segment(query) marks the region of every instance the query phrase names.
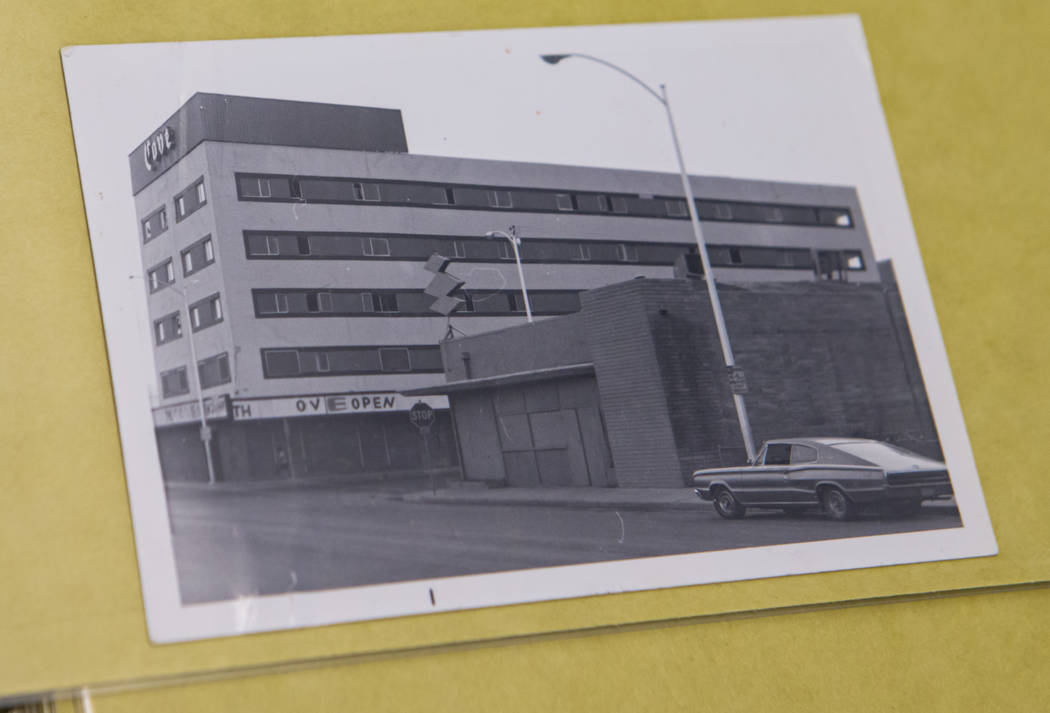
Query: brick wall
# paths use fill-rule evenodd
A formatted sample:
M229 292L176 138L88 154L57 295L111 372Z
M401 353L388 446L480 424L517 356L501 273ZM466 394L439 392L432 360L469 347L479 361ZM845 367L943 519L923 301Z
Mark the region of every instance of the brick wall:
M746 401L757 447L765 439L798 436L873 437L940 458L940 451L903 313L894 291L876 284L821 283L722 286L719 293L738 366L744 368L749 387ZM583 313L620 485L681 485L696 468L740 464L746 456L704 282L692 280L638 280L595 290L582 296Z

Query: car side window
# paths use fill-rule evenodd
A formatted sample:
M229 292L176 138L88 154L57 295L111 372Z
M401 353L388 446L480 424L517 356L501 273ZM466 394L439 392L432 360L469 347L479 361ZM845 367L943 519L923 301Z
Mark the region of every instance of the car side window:
M797 464L813 462L817 461L817 454L816 449L808 446L793 444L791 448L790 460L792 464Z
M791 444L781 444L771 443L767 445L764 465L790 465Z

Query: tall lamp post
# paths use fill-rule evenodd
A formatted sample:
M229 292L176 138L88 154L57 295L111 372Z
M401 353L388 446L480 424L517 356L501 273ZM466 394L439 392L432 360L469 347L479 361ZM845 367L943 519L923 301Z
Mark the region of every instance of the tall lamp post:
M605 60L589 55L577 53L541 54L541 60L554 66L563 60L574 57L589 60L605 66L625 76L643 88L664 107L680 171L682 185L698 250L727 371L731 374L737 369L725 324L723 312L712 272L693 193L686 169L665 84L659 84L659 92L631 73L616 65ZM754 458L755 452L752 434L743 395L734 388L733 396L742 437L749 461Z
M485 234L485 238L503 238L509 241L513 249L522 294L528 323L533 321L532 310L525 283L519 248L522 239L518 236L516 226L510 225L509 232L499 231L490 231Z

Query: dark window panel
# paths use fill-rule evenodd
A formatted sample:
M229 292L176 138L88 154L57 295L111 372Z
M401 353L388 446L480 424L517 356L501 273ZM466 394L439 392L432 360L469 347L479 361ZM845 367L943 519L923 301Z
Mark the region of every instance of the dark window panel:
M380 373L382 370L380 366L378 350L373 348L361 348L357 349L327 350L331 373Z
M175 208L175 214L176 222L179 222L195 212L207 202L206 192L204 186L204 178L200 177L192 184L174 197L173 201Z
M529 297L532 310L537 313L565 314L579 311L580 305L578 293L574 292L530 292Z
M300 371L298 353L296 350L263 350L264 373L267 378L275 378L293 376L299 375Z
M205 389L231 382L229 366L228 356L225 352L203 360L198 363L198 371L202 389Z
M379 354L381 367L384 372L407 372L412 370L408 348L394 347L396 348L379 348Z
M350 181L329 179L311 179L303 178L297 181L302 200L352 202L359 200L355 193L354 182Z
M160 373L161 388L162 394L165 398L185 394L189 392L189 388L186 369L185 367L179 367L175 369Z
M440 205L448 204L448 197L444 186L408 183L385 183L380 185L380 194L383 202L389 202L411 204Z
M556 194L541 191L513 190L512 203L514 208L526 210L533 210L547 212L556 212L561 210ZM493 207L509 207L505 205L499 205L493 204ZM567 209L571 210L571 206Z
M412 371L422 372L435 371L443 371L444 369L439 348L435 347L414 347L410 349L410 358Z

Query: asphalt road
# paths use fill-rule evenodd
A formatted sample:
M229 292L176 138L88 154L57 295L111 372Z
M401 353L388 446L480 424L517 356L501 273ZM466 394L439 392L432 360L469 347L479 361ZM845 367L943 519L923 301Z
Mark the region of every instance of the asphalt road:
M662 555L955 527L961 524L955 509L929 508L907 518L866 517L852 522L831 522L817 514L797 516L759 512L736 522L720 519L709 504L698 502L695 511L556 508L530 506L443 504L400 501L396 492L362 492L334 486L233 493L173 488L168 493L182 601L187 604L231 599L237 596L317 590L398 581Z

